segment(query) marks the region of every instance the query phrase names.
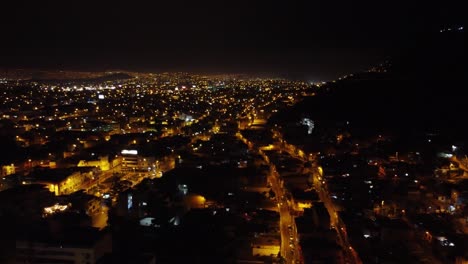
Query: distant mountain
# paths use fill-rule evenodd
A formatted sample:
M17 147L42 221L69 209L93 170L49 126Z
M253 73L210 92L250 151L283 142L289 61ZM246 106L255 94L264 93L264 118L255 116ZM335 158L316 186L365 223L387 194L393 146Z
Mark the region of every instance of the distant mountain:
M99 75L95 74L90 74L89 77L85 75L77 75L72 73L70 74L57 75L49 74L37 74L32 76L31 80L36 81L45 82L68 81L79 81L96 82L100 82L130 79L134 77L125 73L100 74Z
M112 74L108 74L100 77L89 79L86 80L93 81L109 81L120 80L131 79L135 77L125 73L114 73Z

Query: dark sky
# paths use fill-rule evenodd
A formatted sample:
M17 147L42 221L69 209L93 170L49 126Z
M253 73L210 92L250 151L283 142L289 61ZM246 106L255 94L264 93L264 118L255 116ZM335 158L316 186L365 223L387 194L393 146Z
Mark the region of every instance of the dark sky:
M461 24L457 19L463 17L462 1L440 1L436 3L413 1L406 3L395 1L337 1L333 0L281 1L228 1L183 1L179 0L163 1L104 1L100 0L90 1L34 1L14 0L3 3L0 18L1 35L0 67L29 67L79 69L182 70L193 71L303 73L316 78L324 78L351 71L363 69L400 49L414 40L420 32L436 30L442 25Z

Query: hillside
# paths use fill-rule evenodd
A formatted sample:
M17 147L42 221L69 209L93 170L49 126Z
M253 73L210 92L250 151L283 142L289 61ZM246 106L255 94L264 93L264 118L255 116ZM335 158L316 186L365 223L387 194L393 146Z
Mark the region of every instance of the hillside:
M320 88L316 96L308 98L286 112L280 113L272 118L274 122L284 122L297 120L304 115L320 122L350 121L362 128L373 131L390 130L396 132L414 131L441 132L462 136L468 132L468 126L465 120L466 104L466 96L468 87L465 33L460 32L455 34L434 34L422 37L418 42L411 45L397 56L393 58L391 66L387 67L386 72L366 73L360 73L336 82L332 82Z

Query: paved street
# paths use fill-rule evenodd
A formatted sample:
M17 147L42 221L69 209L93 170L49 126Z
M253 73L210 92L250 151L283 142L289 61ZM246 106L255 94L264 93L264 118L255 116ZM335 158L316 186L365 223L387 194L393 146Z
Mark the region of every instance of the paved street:
M276 170L274 165L270 165L270 173L269 180L271 184L277 198L280 216L281 249L281 256L283 256L287 263L300 263L300 256L297 235L296 231L294 218L291 214L291 209L290 202L286 198L285 193L286 193L279 179L279 175Z
M269 182L277 200L277 204L280 217L280 232L281 238L280 253L286 264L287 263L301 263L301 256L298 241L294 218L291 214L291 203L287 200L286 195L287 192L282 184L278 173L276 170L275 165L271 163L270 158L261 150L252 143L243 138L241 134L237 133L238 138L248 145L250 150L256 151L258 153L263 157L264 161L268 163L270 167L268 182Z
M319 195L320 200L323 202L330 216L330 224L336 229L338 236L338 242L343 249L345 254L345 259L347 263L359 264L362 263L357 253L349 243L346 232L346 227L343 222L339 218L338 213L331 199L326 183L323 179L322 170L320 166L316 165L316 161L314 160L313 155L306 156L302 150L295 148L295 146L287 145L282 138L282 135L278 132L274 130L274 137L276 140L275 147L290 154L291 156L304 162L310 162L311 164L315 164L312 169L313 183L314 187Z

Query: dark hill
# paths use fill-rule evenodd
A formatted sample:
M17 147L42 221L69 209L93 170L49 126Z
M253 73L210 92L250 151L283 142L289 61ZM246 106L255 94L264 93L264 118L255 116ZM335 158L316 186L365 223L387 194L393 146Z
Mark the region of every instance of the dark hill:
M466 35L463 31L446 34L430 34L422 37L392 60L392 65L388 67L386 72L374 73L361 73L345 79L327 84L320 89L316 96L308 98L291 109L277 115L272 118L275 123L298 120L301 116L308 116L320 122L350 121L365 129L374 130L391 130L398 132L420 130L462 135L466 135L468 128L466 121L467 104L468 75L466 55Z

